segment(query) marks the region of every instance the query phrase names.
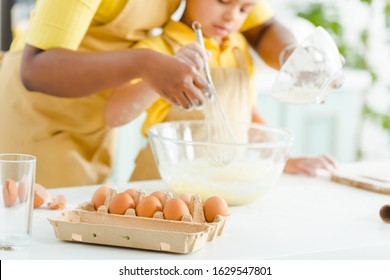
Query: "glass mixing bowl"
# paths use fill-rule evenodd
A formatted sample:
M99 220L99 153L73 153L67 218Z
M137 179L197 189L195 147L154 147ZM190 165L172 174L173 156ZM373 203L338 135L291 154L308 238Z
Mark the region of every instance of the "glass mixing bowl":
M292 142L292 133L286 130L254 124L232 124L235 132L235 143L217 143L209 141L215 129L215 124L205 121L177 121L160 123L151 127L148 132L150 144L161 176L170 191L178 195L184 193L196 194L200 195L203 201L211 196L219 196L225 199L229 205L241 205L249 202L263 195L275 184L282 173L287 159ZM222 162L215 159L225 155L229 155L229 161Z

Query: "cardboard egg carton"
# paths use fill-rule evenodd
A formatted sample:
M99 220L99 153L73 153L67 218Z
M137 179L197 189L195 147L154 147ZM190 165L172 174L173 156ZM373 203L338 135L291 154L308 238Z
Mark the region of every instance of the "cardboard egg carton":
M77 209L63 212L59 218L48 218L53 227L57 238L61 240L142 249L186 254L191 253L203 247L206 243L214 240L216 236L221 235L226 221L226 217L217 215L212 223L206 223L201 200L199 195L192 195L189 205L190 215L184 215L180 221L165 220L163 212L157 211L152 218L137 217L134 209L128 209L124 215L108 214L108 204L117 192L112 188L103 205L96 210L91 202L87 202L80 205ZM134 199L136 204L145 196L145 192L140 189ZM166 193L165 197L162 202L163 206L172 197L172 193Z

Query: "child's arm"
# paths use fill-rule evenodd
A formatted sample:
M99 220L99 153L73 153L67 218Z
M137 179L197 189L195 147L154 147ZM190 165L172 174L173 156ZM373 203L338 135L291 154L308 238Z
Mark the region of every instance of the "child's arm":
M271 18L271 19L264 23L258 26L252 28L244 32L243 33L249 43L255 50L265 62L266 64L278 70L281 66L279 62L279 56L283 49L290 45L294 45L297 42L294 36L290 30L278 22L275 18Z

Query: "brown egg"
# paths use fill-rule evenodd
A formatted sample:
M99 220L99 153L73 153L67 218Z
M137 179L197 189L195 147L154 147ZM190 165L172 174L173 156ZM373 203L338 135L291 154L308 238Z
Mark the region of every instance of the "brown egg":
M37 183L35 183L34 186L34 208L38 208L47 200L48 194L47 190L41 185Z
M154 196L154 197L158 198L162 205L165 203L167 195L166 193L160 191L156 191L152 193L151 192L150 196Z
M3 185L3 189L2 190L3 194L3 198L5 207L12 207L15 203L17 199L18 194L17 193L17 188L14 180L10 179L6 179Z
M209 197L203 204L203 209L205 216L206 221L209 222L213 222L216 216L219 215L224 216L228 216L229 214L228 206L225 200L224 199L219 197L213 196L214 197Z
M21 180L18 185L18 196L19 200L21 203L25 202L27 198L27 194L25 184L26 183L22 180Z
M95 210L96 210L102 205L104 205L107 195L109 194L110 188L106 186L102 186L98 188L97 188L94 193L92 197L91 201L94 206Z
M163 208L161 203L159 199L154 196L147 196L138 202L136 209L137 216L146 217L152 218L155 212L160 211L162 211Z
M108 208L108 212L112 214L117 214L121 215L125 214L127 209L131 208L135 208L135 206L133 198L126 192L116 194L109 203Z
M188 215L190 214L189 209L186 203L182 200L178 198L174 198L174 199L169 200L165 203L163 211L165 220L175 220L179 221L182 219L183 215Z
M192 195L188 193L184 193L180 195L179 196L178 198L184 201L187 205L189 207L191 202L192 196Z
M48 207L53 210L60 210L65 208L66 203L66 199L64 195L56 195L52 200L47 203Z
M138 190L133 188L129 189L128 189L123 192L125 192L129 194L133 199L134 200L136 198Z

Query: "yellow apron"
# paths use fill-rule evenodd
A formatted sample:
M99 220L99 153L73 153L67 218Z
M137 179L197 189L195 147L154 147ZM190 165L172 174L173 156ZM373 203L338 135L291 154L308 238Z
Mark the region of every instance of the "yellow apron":
M0 70L0 106L1 110L0 125L0 153L22 153L31 154L37 157L37 182L47 187L58 187L104 183L111 171L113 148L113 132L105 125L104 116L104 108L109 91L82 98L63 98L51 96L37 92L31 92L26 90L20 80L20 67L22 56L22 51L5 54ZM133 42L144 37L150 28L160 26L166 23L177 5L172 5L175 1L147 0L130 0L117 18L107 24L91 28L87 33L85 39L81 42L80 50L89 51L106 51L127 48L131 46Z
M245 62L244 54L238 49L233 50L239 66L238 68L211 68L211 73L216 90L218 94L219 100L226 113L231 123L251 123L250 85L250 77ZM145 148L141 150L135 161L135 169L129 181L149 180L160 179L160 175L155 162L150 145L148 143ZM164 122L182 120L200 120L205 119L205 114L203 110L195 110L189 111L176 107L172 106ZM178 50L178 46L173 41L166 37L165 40L171 45L174 50Z

